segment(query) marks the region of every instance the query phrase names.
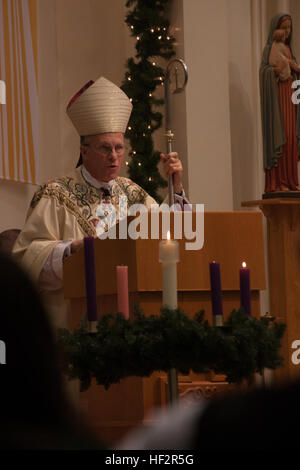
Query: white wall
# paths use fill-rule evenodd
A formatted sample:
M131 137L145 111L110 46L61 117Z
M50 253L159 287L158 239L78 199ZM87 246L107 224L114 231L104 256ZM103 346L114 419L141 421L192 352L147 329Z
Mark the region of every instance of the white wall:
M205 210L233 210L231 152L230 129L229 90L228 53L228 43L227 2L223 0L189 0L183 2L184 34L184 48L185 58L189 71L189 81L186 91L187 137L188 163L189 195L192 202L205 203Z
M253 58L252 24L254 20L251 16L251 0L228 0L229 50L228 55L229 77L230 128L232 167L233 198L235 210L241 210L241 201L260 199L264 189L263 161L260 144L261 144L260 111L258 81L258 74L261 49L259 53L259 57Z
M38 39L39 109L39 184L70 171L76 164L79 154L79 137L65 113L66 106L71 97L90 79L95 79L102 75L120 85L124 74L124 65L128 56L129 32L124 20L125 14L125 2L120 0L38 0L38 22L39 28ZM9 228L22 228L32 195L39 186L0 180L0 232Z
M35 186L27 184L11 182L13 181L0 180L0 232L8 229L17 228L21 229L25 220L25 216L33 194L35 190Z
M67 105L72 96L90 79L96 80L99 76L103 76L120 86L124 75L124 65L126 58L126 36L128 35L127 26L124 22L124 0L83 0L56 0L56 19L58 52L57 57L57 71L60 97L58 114L61 133L60 149L62 161L62 169L65 174L77 163L79 138L65 111Z

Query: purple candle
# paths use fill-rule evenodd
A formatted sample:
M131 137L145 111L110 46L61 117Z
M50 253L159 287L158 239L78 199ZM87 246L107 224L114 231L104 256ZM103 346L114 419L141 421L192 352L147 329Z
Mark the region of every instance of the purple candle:
M95 259L94 252L94 237L85 237L84 240L85 266L86 295L87 309L87 315L88 321L93 322L97 322L98 312L97 306L96 283Z
M212 306L213 320L214 326L221 326L223 323L223 317L222 298L221 281L220 268L220 264L214 261L209 264L210 270L211 295Z
M117 277L117 296L118 312L119 312L123 313L124 317L129 320L129 304L128 281L128 266L118 266L116 267Z
M240 277L240 302L241 308L243 308L246 313L246 314L250 315L251 313L251 304L250 283L250 270L246 267L246 263L244 261L242 264L243 267L239 269Z

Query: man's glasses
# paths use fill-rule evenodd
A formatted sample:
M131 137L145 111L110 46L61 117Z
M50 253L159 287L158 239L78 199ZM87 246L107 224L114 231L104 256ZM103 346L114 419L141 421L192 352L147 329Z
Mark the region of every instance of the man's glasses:
M124 151L124 146L120 144L117 145L112 147L112 146L107 145L103 145L97 148L92 149L97 153L106 157L110 155L114 150L119 157ZM89 147L89 144L85 144L85 146Z

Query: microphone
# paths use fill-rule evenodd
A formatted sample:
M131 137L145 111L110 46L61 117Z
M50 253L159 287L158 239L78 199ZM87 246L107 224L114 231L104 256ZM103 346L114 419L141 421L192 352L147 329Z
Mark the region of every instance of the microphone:
M111 195L109 189L105 188L101 188L102 192L103 190L103 195L106 197L110 197Z

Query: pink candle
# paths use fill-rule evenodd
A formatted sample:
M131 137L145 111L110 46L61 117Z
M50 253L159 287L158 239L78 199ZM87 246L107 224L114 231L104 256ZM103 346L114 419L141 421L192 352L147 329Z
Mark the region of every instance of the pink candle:
M128 319L129 319L129 305L128 282L128 266L117 266L117 296L118 308L118 312L123 313L124 317Z

